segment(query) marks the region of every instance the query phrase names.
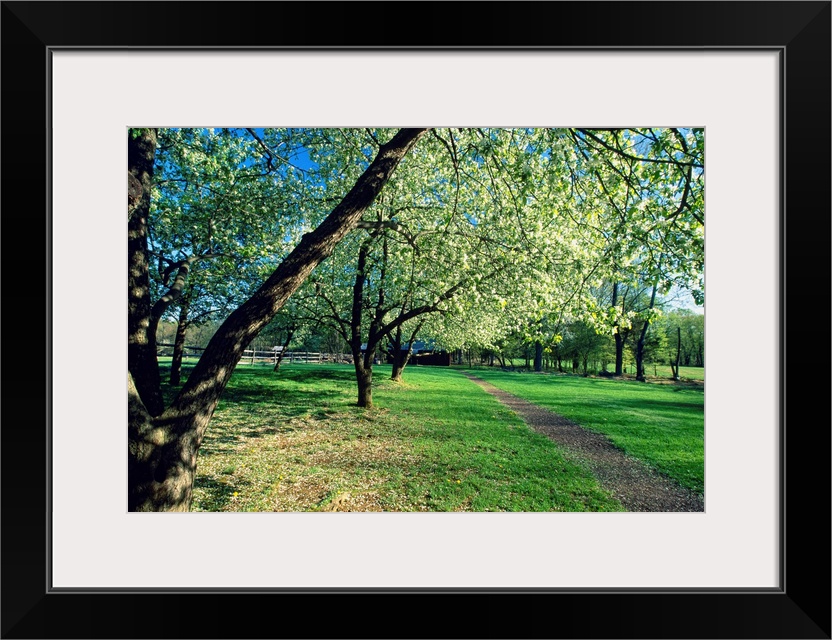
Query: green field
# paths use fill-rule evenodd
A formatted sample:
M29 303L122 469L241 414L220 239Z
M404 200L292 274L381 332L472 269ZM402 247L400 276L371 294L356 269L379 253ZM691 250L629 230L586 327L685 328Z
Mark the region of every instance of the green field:
M705 376L704 371L704 367L694 367L680 366L679 373L681 380L689 380L704 381ZM660 378L670 379L673 375L669 365L648 365L645 367L647 376L656 376Z
M622 505L601 488L586 468L564 455L550 439L533 432L499 402L453 368L409 367L402 385L389 381L389 366L375 366L374 407L368 410L357 408L354 372L350 365L286 365L276 374L270 367L239 365L214 415L199 454L193 511L576 511L622 511ZM475 372L491 383L553 409L589 427L605 431L619 445L700 492L702 484L702 390L577 377L510 373L480 369ZM164 378L169 365L162 362ZM185 364L183 378L191 370ZM165 385L169 397L175 391Z
M473 372L492 384L513 394L550 409L590 429L607 435L614 444L632 456L640 459L674 479L684 486L699 493L704 492L704 386L697 384L647 384L633 381L551 374L513 373L483 368Z

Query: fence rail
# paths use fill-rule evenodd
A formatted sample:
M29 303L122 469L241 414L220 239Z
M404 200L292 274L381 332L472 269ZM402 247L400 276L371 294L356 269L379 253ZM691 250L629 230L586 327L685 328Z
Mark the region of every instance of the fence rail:
M281 364L310 363L339 363L352 364L352 358L350 354L338 353L328 353L305 351L287 351L281 360ZM280 353L280 349L266 351L246 349L239 363L252 365L256 364L273 366L277 363ZM200 347L186 346L183 349L183 359L199 358L205 349ZM157 343L157 356L172 356L175 345L166 343Z

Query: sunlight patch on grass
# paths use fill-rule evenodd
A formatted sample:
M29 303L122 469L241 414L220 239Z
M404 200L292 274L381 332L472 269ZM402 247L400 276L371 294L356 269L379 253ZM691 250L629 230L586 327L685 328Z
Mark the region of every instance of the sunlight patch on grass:
M406 371L404 383L388 381L389 367L376 367L375 406L368 410L355 407L355 378L351 367L302 365L282 367L279 373L255 368L235 373L213 419L200 450L193 511L621 511L623 506L599 485L587 468L569 461L552 441L528 428L516 415L462 375L449 369L413 367Z

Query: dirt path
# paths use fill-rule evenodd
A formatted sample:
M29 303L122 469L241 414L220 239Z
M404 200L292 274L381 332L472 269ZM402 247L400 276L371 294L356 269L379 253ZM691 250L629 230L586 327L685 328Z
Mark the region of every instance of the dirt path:
M626 455L612 444L605 436L591 432L577 424L551 411L510 394L473 375L463 372L469 378L517 414L534 430L545 435L561 446L572 456L585 462L603 487L611 491L629 512L704 512L704 501L700 496L681 486L673 480L654 471L642 463Z

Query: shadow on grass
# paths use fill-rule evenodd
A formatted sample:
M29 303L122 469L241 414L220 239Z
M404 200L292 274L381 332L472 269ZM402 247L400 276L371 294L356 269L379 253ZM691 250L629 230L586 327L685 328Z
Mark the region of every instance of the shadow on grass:
M351 389L355 382L355 374L351 368L333 369L311 368L307 369L302 365L284 368L275 373L270 367L236 368L220 399L220 405L233 406L256 413L261 412L264 401L286 419L308 414L309 408L342 401L344 389ZM181 387L172 387L167 383L170 367L162 365L160 371L163 382L162 389L166 407L176 397ZM181 378L184 385L194 366L183 365ZM328 387L320 385L322 381L334 382ZM263 437L260 433L249 437Z
M235 492L242 493L245 487L250 487L250 482L239 480L224 482L212 477L201 476L198 474L194 483L194 489L204 491L206 495L204 499L200 501L206 511L221 511L233 501Z
M355 373L353 369L329 369L317 368L313 369L293 368L287 370L283 370L275 374L279 376L283 375L295 382L302 383L316 383L322 380L331 380L355 382Z

